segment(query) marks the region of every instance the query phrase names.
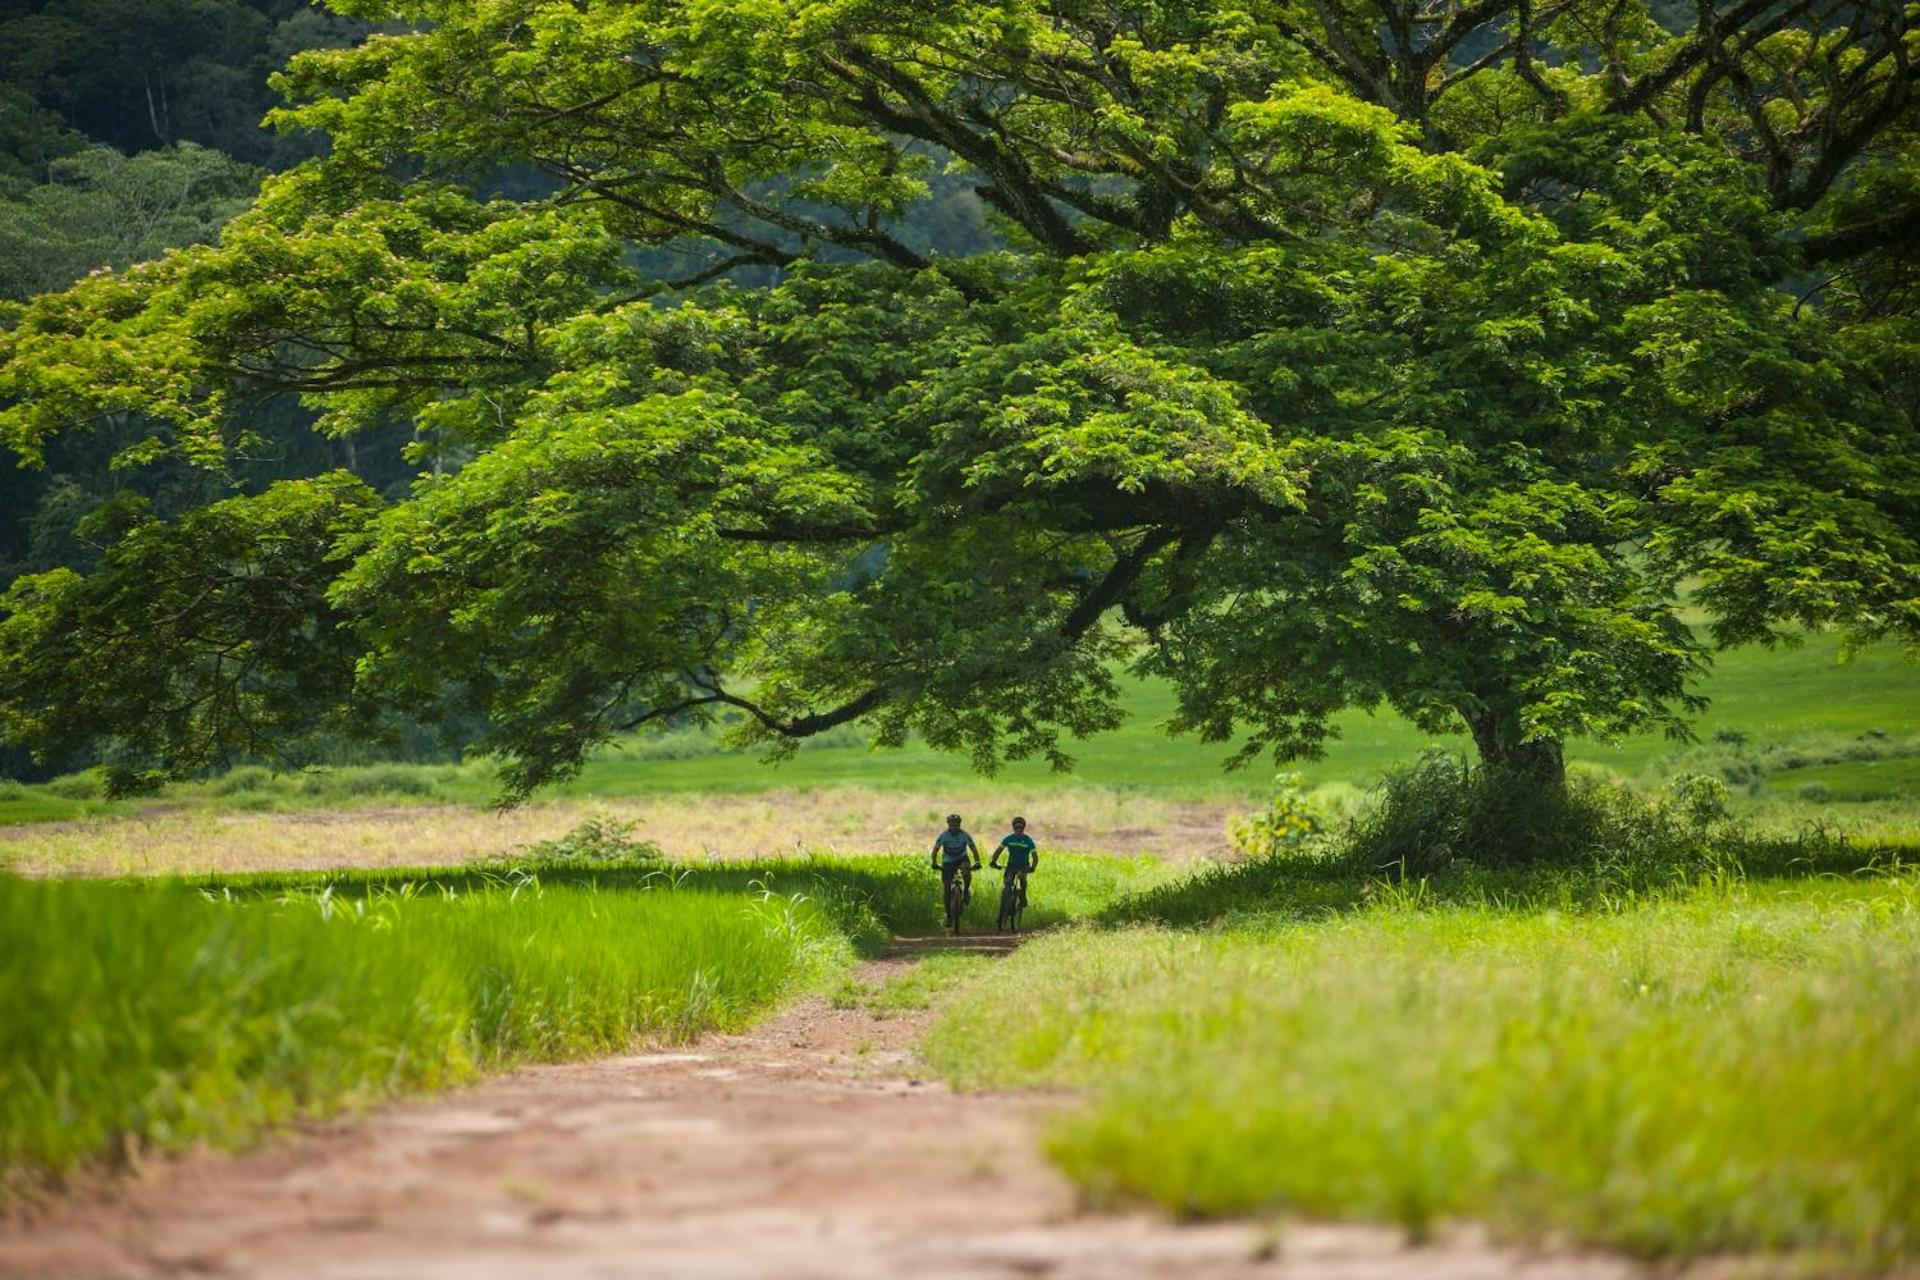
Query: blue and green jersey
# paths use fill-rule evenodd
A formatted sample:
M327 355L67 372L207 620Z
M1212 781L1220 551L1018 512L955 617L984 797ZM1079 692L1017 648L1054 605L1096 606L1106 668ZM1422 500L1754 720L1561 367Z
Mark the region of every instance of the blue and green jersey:
M1031 837L1023 833L1011 833L1003 838L997 851L1004 851L1008 856L1008 869L1022 871L1031 869L1037 852L1036 843Z

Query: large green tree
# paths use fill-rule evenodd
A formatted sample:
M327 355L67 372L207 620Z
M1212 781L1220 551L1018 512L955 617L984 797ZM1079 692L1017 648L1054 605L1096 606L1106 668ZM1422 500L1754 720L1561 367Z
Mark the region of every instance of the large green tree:
M330 154L279 177L210 245L15 308L0 335L0 433L30 461L59 433L132 411L163 425L124 461L179 455L217 475L248 447L245 408L263 395L300 395L342 436L404 420L434 464L405 499L382 507L338 477L292 482L173 526L131 512L91 573L22 579L0 623L0 711L15 736L40 743L64 718L180 771L386 706L483 713L515 794L565 774L614 733L724 713L774 747L853 720L995 762L1114 723L1113 664L1129 660L1179 689L1177 728L1290 755L1319 751L1338 708L1389 705L1430 729L1466 729L1486 763L1557 784L1564 738L1682 725L1709 644L1773 640L1793 625L1845 626L1857 640L1920 634L1913 234L1920 221L1910 20L1903 4L1732 0L1673 15L1627 0L1282 0L895 2L875 0L335 0L348 15L413 29L292 61L277 122L328 134ZM929 253L913 219L948 173L967 175L1005 247L964 257ZM143 628L142 580L215 576L168 611L207 623ZM537 198L487 197L507 168L547 175ZM1679 612L1684 584L1712 619L1704 637ZM129 691L129 645L160 660Z

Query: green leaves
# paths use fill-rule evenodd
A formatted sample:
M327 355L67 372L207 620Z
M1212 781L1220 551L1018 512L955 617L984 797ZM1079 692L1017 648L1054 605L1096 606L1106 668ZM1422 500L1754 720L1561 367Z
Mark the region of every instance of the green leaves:
M359 647L325 597L341 539L365 527L376 507L372 494L349 476L338 474L309 481L283 482L259 495L217 502L172 523L143 518L120 530L95 572L85 576L64 569L18 578L0 600L0 720L11 743L31 748L42 759L58 761L89 742L109 744L110 781L126 786L157 762L173 777L241 758L297 753L298 739L327 728L369 732L373 717L354 689L353 666Z
M478 712L516 795L575 770L586 753L623 729L726 716L740 738L773 745L852 721L968 753L984 768L1112 723L1112 664L1126 660L1177 683L1182 728L1287 754L1317 751L1339 707L1391 705L1433 731L1467 727L1487 759L1557 767L1560 737L1684 727L1704 650L1677 613L1683 582L1715 616L1719 642L1767 639L1792 622L1911 636L1919 625L1911 265L1892 245L1912 184L1898 162L1874 161L1858 191L1826 196L1850 161L1821 101L1871 135L1910 127L1839 99L1882 91L1866 32L1662 28L1643 14L1602 26L1578 10L1199 3L1121 11L1098 3L695 0L343 3L339 8L413 29L294 61L277 123L326 131L328 157L272 180L219 241L28 303L0 329L0 437L29 460L76 422L137 414L158 425L122 461L182 456L217 472L246 437L235 410L260 394L300 395L333 434L404 422L437 468L385 511L311 527L303 605L354 663L321 700ZM123 577L23 587L10 662L42 674L61 669L61 620ZM963 260L934 251L933 205L962 197L991 212L1003 247ZM1764 59L1780 50L1860 72L1819 86ZM1796 265L1860 253L1864 267L1786 294ZM214 527L186 520L127 545L198 545ZM164 756L200 722L166 717L142 749ZM236 550L274 521L232 514L221 535ZM97 723L119 733L131 713L106 698Z
M407 702L432 703L452 674L492 728L484 742L516 755L508 783L518 792L572 772L586 751L626 727L717 705L694 681L730 667L744 651L751 616L822 587L824 564L765 538L770 525L853 522L863 514L831 480L818 453L792 443L732 398L696 389L678 394L580 396L569 392L535 397L520 431L453 476L422 481L411 500L387 512L357 547L357 561L332 592L335 604L356 616L371 651L360 667L362 680Z

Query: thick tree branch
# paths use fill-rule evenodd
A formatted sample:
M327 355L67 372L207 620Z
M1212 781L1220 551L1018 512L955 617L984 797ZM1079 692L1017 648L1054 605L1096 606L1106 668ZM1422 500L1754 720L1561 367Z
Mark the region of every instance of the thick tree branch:
M1920 240L1920 205L1915 205L1873 220L1844 227L1809 237L1802 246L1801 257L1807 264L1820 264L1846 261L1872 250L1897 244L1909 244Z
M1737 32L1776 5L1780 0L1744 0L1722 14L1706 13L1692 36L1661 66L1627 82L1607 108L1611 113L1624 114L1645 110L1657 97L1711 57L1715 48L1729 34Z
M1115 560L1097 584L1081 598L1054 629L1035 638L985 677L1007 675L1038 662L1045 662L1084 636L1106 612L1119 604L1152 557L1181 536L1174 527L1155 527ZM695 704L720 703L744 711L768 731L785 738L804 738L838 727L893 701L916 696L927 684L931 676L921 672L878 682L835 708L788 718L726 689L717 674L709 670L689 672L689 681L706 694Z

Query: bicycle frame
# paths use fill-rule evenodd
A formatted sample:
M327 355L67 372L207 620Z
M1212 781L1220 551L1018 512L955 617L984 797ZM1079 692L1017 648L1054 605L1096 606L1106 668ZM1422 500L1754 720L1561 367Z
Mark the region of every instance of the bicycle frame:
M996 928L1018 932L1020 920L1027 902L1027 872L1012 872L1004 879Z

